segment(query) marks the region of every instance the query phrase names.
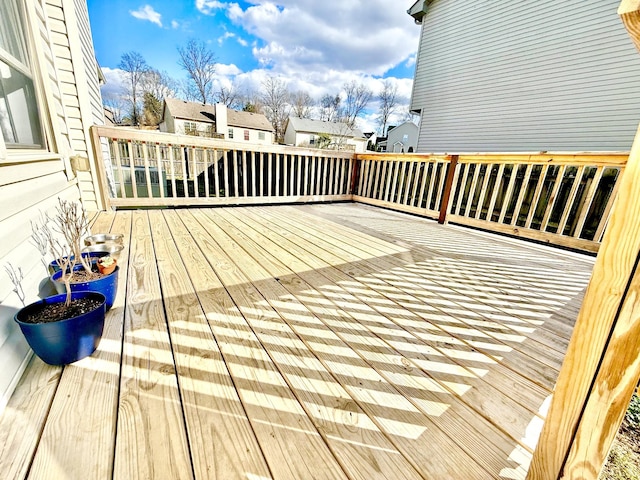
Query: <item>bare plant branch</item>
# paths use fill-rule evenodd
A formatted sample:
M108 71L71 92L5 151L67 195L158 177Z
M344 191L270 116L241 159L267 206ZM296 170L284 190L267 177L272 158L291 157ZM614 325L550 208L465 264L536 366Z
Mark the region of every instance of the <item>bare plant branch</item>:
M5 269L13 285L13 292L17 295L21 302L24 307L25 305L25 298L26 298L22 284L24 277L21 267L16 270L10 262L5 265Z

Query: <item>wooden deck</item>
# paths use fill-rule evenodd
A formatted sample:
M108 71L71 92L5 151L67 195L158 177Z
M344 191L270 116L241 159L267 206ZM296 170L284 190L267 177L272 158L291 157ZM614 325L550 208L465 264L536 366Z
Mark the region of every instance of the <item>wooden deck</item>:
M326 205L125 211L100 215L92 231L125 233L126 246L120 257L119 296L107 319L105 334L96 355L64 368L51 367L34 358L0 420L0 478L7 479L328 479L451 479L524 478L594 259L359 204Z

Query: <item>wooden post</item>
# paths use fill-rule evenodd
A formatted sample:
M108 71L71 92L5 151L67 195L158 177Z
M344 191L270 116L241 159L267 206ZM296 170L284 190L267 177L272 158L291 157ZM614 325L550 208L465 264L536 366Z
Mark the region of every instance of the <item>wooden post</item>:
M453 185L455 174L456 169L458 162L458 155L452 155L451 158L443 193L441 206L438 221L439 224L444 224L446 220L450 199L453 189Z
M110 191L103 157L101 140L96 126L91 126L89 129L95 162L98 172L92 172L93 175L97 177L99 188L96 192L97 202L100 209L108 210L111 209L110 196Z
M558 380L548 415L527 476L529 480L546 480L560 478L575 478L596 479L618 430L640 375L640 273L637 268L640 257L640 158L640 128L634 142L611 215ZM623 0L618 11L636 46L640 49L640 0Z
M353 166L351 182L350 189L348 194L352 196L355 195L355 187L357 183L360 169L360 162L356 153L353 157Z

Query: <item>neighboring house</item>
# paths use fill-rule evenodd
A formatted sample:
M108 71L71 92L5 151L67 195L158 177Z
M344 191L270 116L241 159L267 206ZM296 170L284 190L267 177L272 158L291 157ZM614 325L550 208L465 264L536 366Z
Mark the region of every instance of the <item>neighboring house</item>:
M407 122L389 129L388 131L386 143L386 151L396 153L410 153L416 151L419 127L411 121L407 121Z
M263 114L232 110L227 108L225 104L208 105L195 102L189 102L178 99L166 98L164 104L162 121L159 126L160 131L174 133L216 138L224 138L238 142L247 142L259 144L272 144L274 137L274 128Z
M482 0L470 8L462 0L419 0L408 11L422 26L410 109L422 114L417 152L436 152L591 151L626 151L630 149L640 109L640 91L637 87L640 76L640 59L617 14L618 0L585 0L518 2L507 0Z
M22 304L14 293L4 267L9 263L22 271L24 278L21 283L28 303L35 301L46 273L40 253L30 240L31 230L30 222L38 220L44 213L53 214L59 198L76 201L81 199L87 211L102 208L99 184L91 172L97 170L89 134L89 126L104 122L98 67L93 49L86 2L82 0L3 0L0 4L0 128L0 260L0 395L0 411L4 406L29 359L29 349L12 316Z
M284 138L285 144L290 145L318 148L317 147L342 150L352 150L358 153L365 152L367 139L359 129L352 129L343 123L306 119L295 117L289 117L286 124ZM326 143L324 139L329 139Z

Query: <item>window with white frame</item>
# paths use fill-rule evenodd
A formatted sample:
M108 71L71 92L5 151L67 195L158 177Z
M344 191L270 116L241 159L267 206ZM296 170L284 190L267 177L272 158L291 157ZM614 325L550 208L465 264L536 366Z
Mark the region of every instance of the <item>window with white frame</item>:
M18 148L40 148L44 146L42 126L40 121L33 78L27 45L27 39L24 28L24 15L20 8L18 0L3 0L0 4L0 129L2 133L2 140L7 149Z
M186 135L197 135L198 133L197 127L197 123L195 122L185 121L184 124L184 131Z
M233 128L229 128L228 131L228 137L229 139L233 139L234 137L234 132Z
M250 133L249 130L244 130L244 139L245 141L249 141L250 137Z
M265 132L258 132L258 139L262 141L266 140L265 139Z

